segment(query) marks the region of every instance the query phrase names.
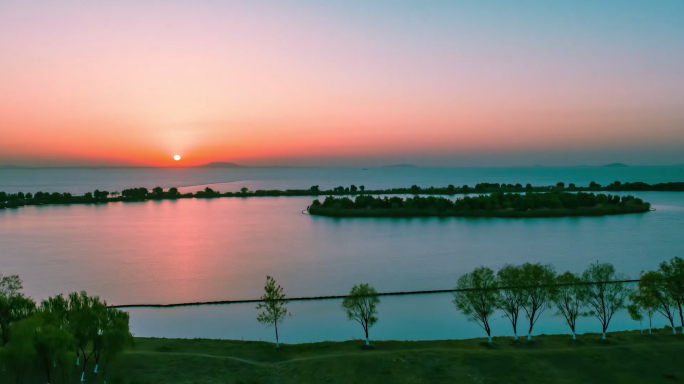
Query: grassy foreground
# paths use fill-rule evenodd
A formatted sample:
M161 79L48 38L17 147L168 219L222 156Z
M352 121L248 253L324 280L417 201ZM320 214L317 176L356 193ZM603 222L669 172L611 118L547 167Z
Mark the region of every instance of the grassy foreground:
M591 334L579 335L576 341L565 335L535 336L530 343L526 340L515 341L511 338L497 338L491 347L483 339L408 342L404 341L371 342L371 348L365 348L362 341L333 342L287 345L282 344L278 351L272 343L240 341L196 339L162 339L136 338L136 348L121 356L108 367L100 366L100 372L94 374L90 362L85 378L90 383L173 383L432 383L440 382L481 383L657 383L684 382L684 365L681 360L684 349L684 334L672 335L671 330L655 330L652 335L635 332L619 332L608 334L608 340L601 340L599 335ZM81 372L75 366L70 382L77 383ZM45 382L38 376L29 382Z

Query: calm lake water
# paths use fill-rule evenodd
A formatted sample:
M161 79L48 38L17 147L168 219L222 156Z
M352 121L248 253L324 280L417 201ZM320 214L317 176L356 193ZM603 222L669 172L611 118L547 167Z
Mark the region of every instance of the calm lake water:
M580 272L595 260L614 263L618 270L636 278L641 270L655 269L659 262L684 254L684 193L648 192L633 194L653 204L656 212L608 217L535 219L335 219L302 215L311 197L191 199L141 203L114 203L101 205L47 206L0 210L0 273L21 275L28 294L38 300L57 293L83 290L97 294L113 304L186 302L259 298L267 274L275 277L291 297L345 294L353 284L368 282L379 291L451 289L460 275L482 265L496 269L507 263L540 262L553 264L559 272ZM116 190L134 186L163 187L212 184L221 190L269 188L305 188L355 184L373 188L500 182L546 185L561 181L587 185L591 180L604 184L615 180L651 182L684 181L684 172L675 167L634 167L622 168L403 169L240 169L236 170L138 169L81 170L77 169L0 170L0 191L14 192ZM272 331L257 323L254 303L164 309L130 308L132 329L137 336L272 339ZM379 308L379 323L370 331L373 339L437 339L481 336L485 334L475 323L470 323L453 308L450 294L384 297ZM361 338L361 327L346 320L338 300L291 302L292 317L287 319L280 332L283 343ZM548 311L535 327L535 333L560 333L568 331L562 319ZM632 329L639 326L623 312L613 320L612 329ZM510 334L510 325L497 314L492 326L496 335ZM598 321L591 318L581 319L580 331L598 331ZM661 327L665 323L657 316L655 324Z

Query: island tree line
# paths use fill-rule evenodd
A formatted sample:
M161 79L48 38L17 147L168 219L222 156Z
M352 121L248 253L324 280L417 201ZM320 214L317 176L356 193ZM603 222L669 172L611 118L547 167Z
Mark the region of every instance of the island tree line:
M532 186L531 184L479 183L473 186L464 185L460 186L449 185L445 187L422 187L414 185L409 188L396 188L368 190L362 185L340 186L325 190L316 185L306 189L270 190L262 190L250 191L246 186L235 192L220 192L208 187L194 193L182 193L175 187L165 189L159 186L152 189L142 187L125 189L111 192L98 190L80 195L67 192L25 192L9 193L0 191L0 208L14 208L27 205L56 204L92 204L96 203L156 200L171 200L189 198L248 197L307 196L327 196L367 194L380 195L396 194L433 195L478 194L501 192L527 193L532 192L591 192L608 191L612 192L625 191L668 191L679 192L684 191L684 182L674 182L651 184L640 182L623 183L619 181L604 186L592 181L588 186L577 186L573 183L560 182L550 186Z
M630 195L622 196L607 194L556 192L539 193L531 192L526 194L494 192L488 195L466 196L453 200L439 196L418 196L403 198L399 197L360 195L355 198L327 196L323 202L316 200L308 207L308 212L313 215L340 217L400 217L433 216L488 217L551 217L605 215L648 212L651 204Z

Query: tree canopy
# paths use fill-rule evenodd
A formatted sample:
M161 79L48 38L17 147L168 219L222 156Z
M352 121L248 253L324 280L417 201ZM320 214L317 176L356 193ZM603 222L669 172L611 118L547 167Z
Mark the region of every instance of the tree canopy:
M369 345L369 328L378 321L376 308L380 301L376 290L368 284L361 284L353 286L348 296L344 298L342 305L347 315L348 320L353 320L358 322L364 329L366 340L366 345Z
M578 193L557 192L520 194L495 192L489 195L467 196L453 200L438 196L417 196L403 198L399 197L360 195L355 198L328 196L322 203L315 199L309 209L309 213L316 215L343 217L383 217L440 216L479 216L510 217L543 217L599 215L645 212L650 209L650 204L632 196L619 196L578 192Z
M267 281L264 288L265 292L260 299L264 301L255 308L258 310L264 310L257 316L257 320L261 323L275 328L276 340L276 346L278 347L279 343L278 336L278 325L284 321L285 317L290 315L286 307L289 301L285 300L286 295L284 293L283 289L280 285L276 285L275 279L270 276L267 276Z

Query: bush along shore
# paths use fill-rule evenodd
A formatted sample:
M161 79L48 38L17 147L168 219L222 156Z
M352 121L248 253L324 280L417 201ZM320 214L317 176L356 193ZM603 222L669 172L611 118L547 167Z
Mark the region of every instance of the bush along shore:
M554 192L653 191L684 192L684 182L674 182L651 184L641 182L625 183L617 181L605 186L592 182L586 187L560 182L553 186L537 186L517 184L481 183L472 186L464 185L459 187L452 185L445 187L434 187L424 188L414 185L409 188L397 188L374 190L366 190L363 185L359 186L352 185L348 187L341 186L326 190L322 190L317 186L313 186L308 189L270 190L262 190L250 191L247 187L235 192L219 192L208 187L201 191L193 193L180 193L176 187L166 189L159 187L150 190L144 187L125 189L120 192L116 191L112 192L97 190L80 195L70 193L48 192L25 192L12 193L0 192L0 208L13 208L29 205L56 204L88 204L114 202L157 200L171 200L189 198L248 197L311 196L337 196L366 194L379 195L398 194L433 195L480 194L499 192L527 193L532 192Z
M526 194L494 192L488 195L467 196L453 200L439 196L417 196L404 198L398 197L376 197L368 195L360 195L355 198L327 196L323 203L316 199L308 208L308 212L313 215L336 217L494 217L512 218L584 216L611 215L646 212L650 210L650 204L632 196L621 196L580 192L574 193L563 192L531 193Z

